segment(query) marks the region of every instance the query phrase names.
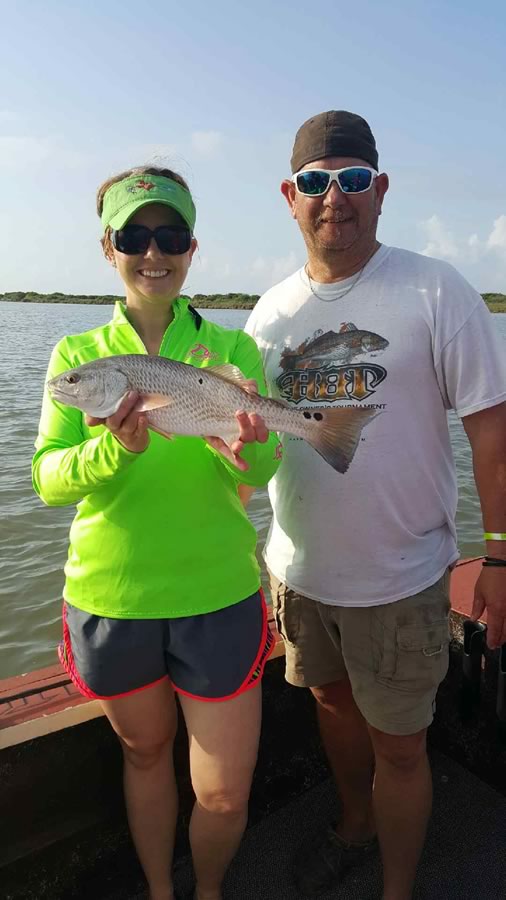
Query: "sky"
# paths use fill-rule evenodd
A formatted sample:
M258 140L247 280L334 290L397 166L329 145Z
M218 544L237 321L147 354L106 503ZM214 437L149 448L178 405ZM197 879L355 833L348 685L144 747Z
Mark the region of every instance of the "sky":
M389 173L391 183L377 233L382 242L448 260L481 292L506 292L506 5L501 1L366 0L317 4L293 0L257 0L253 3L228 0L152 0L141 5L138 0L26 0L21 4L0 0L2 31L0 43L0 293L13 290L86 294L121 294L119 277L101 256L100 223L95 210L96 188L108 177L132 166L151 162L171 166L188 179L197 207L196 235L200 244L185 286L187 293L261 293L305 263L304 244L278 187L287 174L295 132L305 119L327 109L347 109L366 117L377 139L381 170Z

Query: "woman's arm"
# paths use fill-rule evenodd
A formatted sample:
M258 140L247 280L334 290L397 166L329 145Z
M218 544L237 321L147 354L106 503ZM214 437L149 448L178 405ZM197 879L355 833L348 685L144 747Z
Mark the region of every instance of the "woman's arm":
M255 491L255 488L242 484L238 484L238 493L242 503L245 508L247 507L251 498Z
M46 504L52 506L62 506L76 503L88 494L110 481L118 472L122 471L138 458L139 453L131 450L107 429L95 437L89 437L84 432L82 414L79 410L54 402L45 388L38 436L35 444L36 450L32 464L32 480L35 491ZM64 340L53 351L46 378L51 378L75 365L65 354Z

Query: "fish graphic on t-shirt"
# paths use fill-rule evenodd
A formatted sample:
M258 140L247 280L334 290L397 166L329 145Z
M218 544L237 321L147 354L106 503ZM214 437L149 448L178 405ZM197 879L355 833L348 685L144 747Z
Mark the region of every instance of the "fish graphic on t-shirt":
M360 329L353 323L343 323L338 333L332 331L324 332L320 331L302 343L294 350L286 349L281 352L280 367L285 370L316 368L324 368L332 366L348 364L358 356L367 353L374 353L385 349L389 344L388 340L373 332Z

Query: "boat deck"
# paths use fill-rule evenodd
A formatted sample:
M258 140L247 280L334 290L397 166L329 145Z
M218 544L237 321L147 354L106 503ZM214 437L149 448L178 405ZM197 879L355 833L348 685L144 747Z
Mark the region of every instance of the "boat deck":
M121 788L121 756L116 739L96 704L78 696L58 667L4 682L0 691L0 796L5 814L0 820L1 839L0 896L4 900L147 900L146 886L126 827ZM470 718L463 720L458 698L462 682L462 624L471 609L473 588L480 561L463 561L454 574L452 587L453 631L449 672L440 689L435 721L428 734L434 778L434 809L413 900L506 900L506 722L499 730L496 709L498 654L486 652L481 677L481 702ZM264 681L264 729L250 805L251 824L226 879L224 900L300 900L289 875L293 858L303 853L305 844L340 814L334 789L324 760L310 692L294 690L285 684L282 657L269 663ZM191 890L192 872L187 840L188 823L193 797L189 777L184 728L175 743L180 796L180 823L176 845L175 887L184 894ZM319 900L381 900L381 864L377 856ZM283 655L280 642L273 656Z
M434 780L434 809L424 854L420 865L414 900L506 900L506 799L455 762L434 750L431 754ZM227 876L224 900L301 900L291 883L290 864L307 835L315 834L325 822L336 817L338 810L331 780L326 780L248 830L240 850ZM377 857L359 870L350 874L340 887L320 896L320 900L381 900L381 864ZM102 896L108 900L146 900L147 896L140 883L128 890L119 873L117 886L112 882L104 895L90 872L90 883L82 885L83 893L71 896L86 898ZM182 859L176 869L176 887L183 892L191 890L191 865L189 859Z

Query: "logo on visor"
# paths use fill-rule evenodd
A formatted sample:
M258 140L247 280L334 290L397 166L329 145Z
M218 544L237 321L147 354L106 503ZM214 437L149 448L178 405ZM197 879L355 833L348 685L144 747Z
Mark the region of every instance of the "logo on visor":
M142 179L133 185L127 188L127 192L136 194L140 188L140 190L150 191L158 187L158 190L170 193L175 190L174 186L168 182L167 184L159 184L158 186L151 182Z

